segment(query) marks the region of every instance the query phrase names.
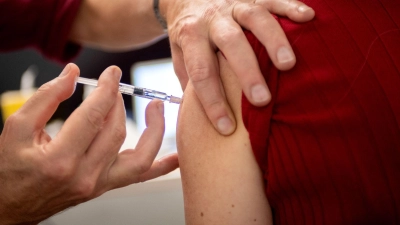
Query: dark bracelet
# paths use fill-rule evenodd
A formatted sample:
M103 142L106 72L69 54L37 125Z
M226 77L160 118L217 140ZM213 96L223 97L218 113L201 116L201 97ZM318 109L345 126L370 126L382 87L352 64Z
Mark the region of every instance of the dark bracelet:
M163 28L166 33L167 31L167 23L165 19L164 19L160 13L159 4L159 0L154 0L153 8L154 10L155 15L157 19Z

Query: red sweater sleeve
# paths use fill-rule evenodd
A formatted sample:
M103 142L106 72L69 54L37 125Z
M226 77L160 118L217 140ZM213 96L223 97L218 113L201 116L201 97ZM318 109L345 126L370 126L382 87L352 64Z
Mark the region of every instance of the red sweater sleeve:
M10 51L30 47L39 50L45 57L62 62L70 61L78 53L80 46L74 43L68 41L69 32L80 5L81 0L0 0L0 51Z
M278 71L273 67L265 49L251 33L245 33L255 52L262 72L272 94L272 102L267 106L258 108L251 105L243 95L242 102L243 119L249 134L253 150L264 176L266 196L272 208L274 225L307 225L311 224L338 225L371 224L400 225L400 12L400 0L367 0L359 1L337 0L307 0L306 3L316 11L316 16L313 21L303 24L294 23L285 18L278 18L292 46L297 58L297 62L294 68L288 71Z

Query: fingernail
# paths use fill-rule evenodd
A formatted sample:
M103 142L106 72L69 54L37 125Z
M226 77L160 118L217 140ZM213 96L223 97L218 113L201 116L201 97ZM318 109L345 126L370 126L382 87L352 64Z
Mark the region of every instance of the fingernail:
M279 62L280 63L284 63L289 62L295 59L294 58L294 57L291 51L286 47L282 47L278 50L277 54L277 58Z
M298 7L298 11L301 13L303 13L308 10L310 9L310 7L303 5L302 5Z
M163 102L159 102L157 105L159 111L163 116L164 114L164 103Z
M59 76L59 77L63 77L67 75L69 73L70 69L70 64L66 65L65 67Z
M228 117L223 117L219 119L217 123L217 127L219 131L223 134L227 134L231 133L232 129L233 129L233 125L231 121Z
M251 95L253 102L259 103L267 101L269 99L270 95L266 88L263 85L259 84L254 86L253 86L251 90Z
M117 67L114 67L113 70L113 74L114 76L118 76L119 78L120 79L122 75L122 71Z

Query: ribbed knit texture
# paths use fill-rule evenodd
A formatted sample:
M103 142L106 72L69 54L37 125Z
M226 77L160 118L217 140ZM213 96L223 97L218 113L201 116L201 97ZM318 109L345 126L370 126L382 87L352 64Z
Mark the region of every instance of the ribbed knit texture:
M294 69L286 72L278 71L271 63L265 49L250 32L246 33L259 60L260 66L273 96L272 102L266 107L258 108L251 105L243 95L242 102L243 118L250 135L254 153L264 174L267 196L273 209L275 225L287 224L306 225L318 224L335 225L382 224L400 224L400 0L309 0L305 2L316 10L316 17L311 23L297 24L281 18L278 19L284 28L297 56L297 63Z

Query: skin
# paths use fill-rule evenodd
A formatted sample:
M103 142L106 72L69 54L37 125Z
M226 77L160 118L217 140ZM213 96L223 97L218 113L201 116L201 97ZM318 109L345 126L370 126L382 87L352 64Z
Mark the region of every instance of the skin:
M121 70L114 66L107 68L100 77L99 85L87 99L73 113L66 121L57 136L52 140L44 130L46 123L54 112L61 101L65 100L73 93L75 85L75 78L80 74L77 66L69 63L59 77L40 87L36 94L17 112L7 120L0 138L0 224L36 224L54 214L67 208L96 197L109 190L144 181L163 175L177 168L178 162L176 153L154 161L160 147L164 131L163 103L159 101L151 101L146 110L146 119L147 127L135 148L118 153L125 138L125 112L122 97L118 90L118 85L121 75Z
M181 175L183 187L186 224L191 225L219 225L224 224L228 225L257 224L263 225L272 224L272 216L269 204L265 195L261 172L254 157L247 131L241 118L241 94L239 81L229 66L227 60L218 53L222 83L229 103L232 107L233 113L237 122L237 128L231 136L224 136L218 133L208 119L202 106L194 90L194 86L189 82L180 111L177 134L177 142Z
M79 75L79 69L71 63L66 68L61 76L42 86L34 96L16 113L7 120L0 138L0 224L34 224L64 209L96 197L109 190L161 176L175 169L178 165L177 155L173 155L154 161L161 143L164 127L161 103L156 101L150 103L146 112L147 129L143 134L136 148L119 153L118 151L125 137L125 117L123 104L117 86L121 73L117 67L111 67L104 71L99 80L99 86L68 119L57 136L53 140L42 130L61 101L65 100L73 93L75 77ZM314 11L300 2L292 0L262 0L258 1L242 0L215 0L211 2L196 0L161 0L160 7L161 13L168 22L168 30L175 69L184 90L190 79L193 93L199 96L198 101L204 109L203 121L210 121L207 131L228 135L236 129L237 112L229 107L236 107L226 97L219 75L219 64L215 53L218 49L228 56L227 61L237 76L238 82L251 102L256 105L266 105L270 99L270 94L259 70L255 56L243 34L241 27L251 30L261 41L267 49L275 66L284 70L291 68L295 63L295 58L288 42L280 26L270 13L275 13L299 22L309 21L314 15ZM71 29L70 40L92 47L110 51L120 51L132 49L152 42L165 35L153 12L153 2L148 0L83 0ZM277 54L283 47L287 53L282 62L278 60ZM237 130L242 130L242 124L238 123ZM266 203L259 203L260 209Z
M293 0L215 0L211 1L195 0L161 0L159 5L162 17L166 18L174 68L184 90L190 79L208 117L214 126L221 134L228 135L234 131L236 124L234 117L221 86L216 50L223 52L236 75L245 94L252 104L259 106L267 105L271 98L267 85L262 77L256 58L242 31L242 27L253 32L266 48L273 63L278 69L287 70L293 67L296 61L291 47L281 27L271 13L288 17L297 22L303 22L311 20L314 16L314 11L301 2ZM117 0L113 1L103 0L83 0L82 5L72 29L70 36L71 40L94 47L112 51L120 51L134 48L153 41L163 35L163 30L156 18L153 11L153 0Z

